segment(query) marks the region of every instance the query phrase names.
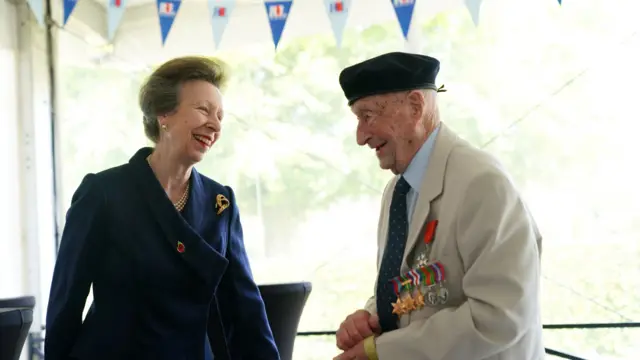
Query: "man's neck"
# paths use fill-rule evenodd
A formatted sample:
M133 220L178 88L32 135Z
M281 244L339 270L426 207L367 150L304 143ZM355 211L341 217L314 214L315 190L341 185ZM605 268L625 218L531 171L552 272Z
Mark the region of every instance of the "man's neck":
M416 132L416 136L411 142L411 148L408 149L407 153L410 154L406 163L400 170L396 174L403 173L406 171L418 152L429 138L430 135L436 130L439 125L439 121L425 121L421 124L424 125Z

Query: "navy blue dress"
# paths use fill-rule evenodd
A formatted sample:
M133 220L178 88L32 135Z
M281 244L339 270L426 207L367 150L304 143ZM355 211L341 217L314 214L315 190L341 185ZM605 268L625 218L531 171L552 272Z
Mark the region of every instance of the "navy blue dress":
M252 276L243 241L242 229L233 190L193 171L191 176L189 200L181 215L171 203L146 160L152 149L144 148L138 151L127 164L85 177L73 197L66 222L54 271L46 319L45 356L46 360L165 360L201 360L210 358L212 352L216 360L230 359L279 360L279 355L266 317L264 304ZM84 323L81 316L91 284L94 299Z

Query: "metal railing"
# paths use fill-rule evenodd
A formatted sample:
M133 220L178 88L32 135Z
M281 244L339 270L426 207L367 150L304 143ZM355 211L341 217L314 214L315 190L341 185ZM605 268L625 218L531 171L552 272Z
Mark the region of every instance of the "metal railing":
M595 329L606 329L615 328L619 329L636 328L640 328L640 322L621 322L619 323L586 323L564 324L551 324L543 325L543 329L548 330L558 330ZM44 338L41 331L30 333L28 342L29 350L29 360L44 360L44 354L43 350L44 344ZM573 360L590 360L575 355L549 348L545 348L546 354L564 359ZM309 332L300 332L296 335L300 337L309 336L334 336L336 331L311 331Z

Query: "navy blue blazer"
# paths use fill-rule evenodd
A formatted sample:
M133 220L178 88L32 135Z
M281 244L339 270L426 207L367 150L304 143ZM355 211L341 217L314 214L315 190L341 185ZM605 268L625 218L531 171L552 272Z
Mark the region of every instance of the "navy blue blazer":
M277 360L279 356L266 316L263 301L253 278L244 246L238 207L232 190L192 170L189 199L182 215L174 208L146 160L152 149L144 148L138 151L127 164L86 176L74 194L67 218L54 271L46 320L45 355L46 360L143 360L201 360L211 357L211 350L216 360L228 359ZM81 317L91 284L94 299L84 322Z

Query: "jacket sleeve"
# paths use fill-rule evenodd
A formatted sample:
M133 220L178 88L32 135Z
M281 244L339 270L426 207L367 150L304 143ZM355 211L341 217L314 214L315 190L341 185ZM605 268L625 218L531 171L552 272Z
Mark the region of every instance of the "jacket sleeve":
M83 180L73 196L71 206L67 213L65 225L53 273L46 318L45 357L49 360L67 360L79 334L83 322L82 315L93 278L101 233L101 223L105 199L104 192L100 189L96 175L90 173Z
M403 360L478 360L488 358L512 346L536 326L540 326L539 317L540 241L535 225L517 192L505 175L496 170L476 176L470 184L458 208L454 234L465 271L462 281L462 290L467 299L460 307L444 309L425 319L411 322L409 326L381 335L376 342L380 360L391 360L403 353Z
M218 290L220 311L224 319L230 352L232 359L279 360L279 354L267 318L264 304L261 295L253 277L243 239L243 232L238 209L232 188L227 187L231 209L227 256L229 264Z

